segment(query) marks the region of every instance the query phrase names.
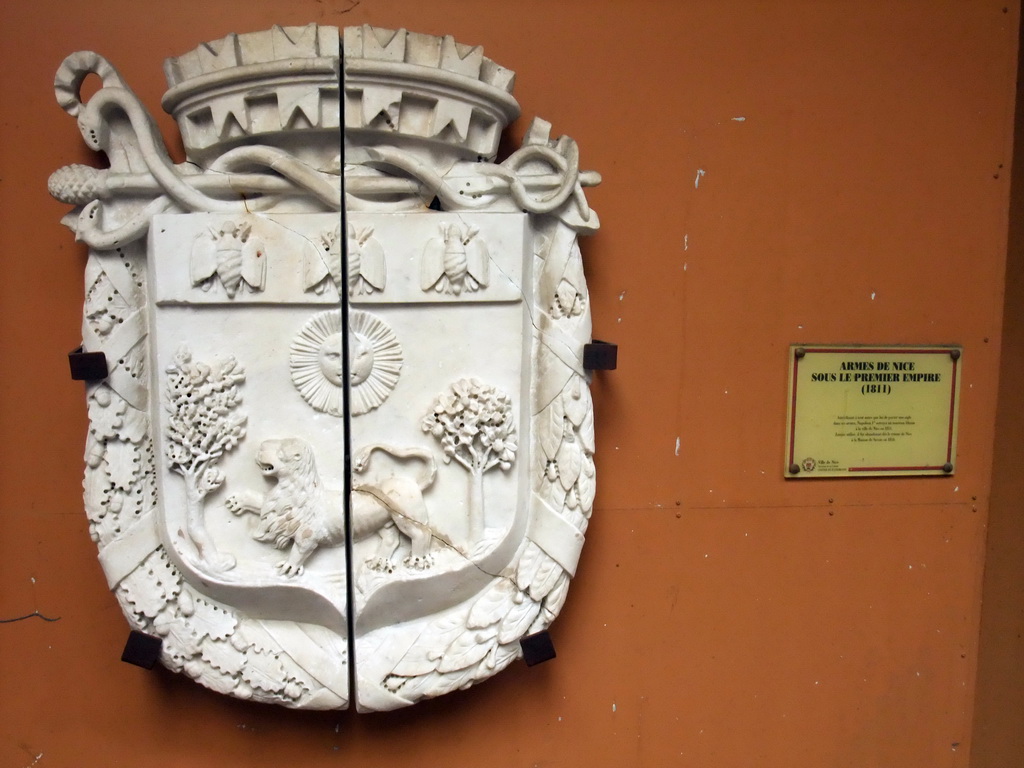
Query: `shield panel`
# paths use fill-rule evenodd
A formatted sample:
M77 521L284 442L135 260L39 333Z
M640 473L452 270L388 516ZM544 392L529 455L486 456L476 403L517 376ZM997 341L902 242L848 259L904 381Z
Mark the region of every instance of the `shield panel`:
M312 283L308 266L313 259L328 260L339 221L337 214L222 215L189 214L154 217L150 245L150 335L152 414L157 448L160 538L183 577L215 600L269 625L302 664L326 667L339 693L347 693L347 595L344 508L345 479L341 315L337 289L330 276ZM313 641L301 627L311 624Z
M393 708L383 681L415 637L430 643L424 627L484 590L510 563L522 545L529 513L532 278L527 223L525 214L437 213L409 214L351 214L348 246L351 299L349 339L352 389L351 433L353 456L352 496L353 568L358 699L364 708ZM396 385L383 402L364 410L357 392L364 383L358 362L365 346L359 326L367 316L387 325L401 341L403 363ZM381 290L359 283L359 270L370 252L382 253L387 269ZM361 523L374 517L392 531Z

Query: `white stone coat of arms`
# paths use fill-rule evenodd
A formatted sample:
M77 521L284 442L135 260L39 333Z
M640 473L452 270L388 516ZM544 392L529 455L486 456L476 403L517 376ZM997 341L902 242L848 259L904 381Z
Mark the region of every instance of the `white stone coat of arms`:
M582 354L592 332L578 237L599 227L582 191L600 176L579 170L577 144L534 119L521 148L497 163L498 136L520 111L511 94L514 75L471 45L403 30L309 26L227 36L164 63L169 87L162 104L178 121L189 161L173 164L145 108L110 64L95 52L72 53L54 81L60 106L77 120L87 146L106 155L110 168L67 166L50 177L51 194L76 208L63 220L88 247L82 352L103 354L107 373L89 377L85 507L107 579L133 629L158 640L160 661L219 692L299 708L389 710L472 685L500 671L523 653L520 640L544 630L561 610L580 553L595 494L593 409ZM103 86L85 103L79 89L86 75L98 74Z

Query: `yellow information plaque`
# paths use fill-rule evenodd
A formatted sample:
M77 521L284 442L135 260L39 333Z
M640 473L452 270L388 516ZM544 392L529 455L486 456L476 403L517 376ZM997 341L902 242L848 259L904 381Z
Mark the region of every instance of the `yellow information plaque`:
M956 346L864 346L793 345L790 349L789 405L785 475L789 478L850 477L897 475L952 475L955 464L962 347Z

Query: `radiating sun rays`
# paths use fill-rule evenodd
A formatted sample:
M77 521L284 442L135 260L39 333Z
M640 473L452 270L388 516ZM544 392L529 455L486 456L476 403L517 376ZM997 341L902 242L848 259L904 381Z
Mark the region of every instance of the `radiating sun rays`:
M337 416L344 415L342 340L341 310L320 312L307 321L291 345L290 364L292 380L300 394L315 410ZM351 310L349 318L349 364L350 408L354 417L379 407L388 397L398 381L403 362L401 346L389 325L377 316L360 310Z

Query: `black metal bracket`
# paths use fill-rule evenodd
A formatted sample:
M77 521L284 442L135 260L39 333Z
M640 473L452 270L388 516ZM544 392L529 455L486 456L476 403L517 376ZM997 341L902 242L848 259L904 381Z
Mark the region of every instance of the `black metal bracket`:
M109 372L104 352L84 352L83 347L79 347L68 354L71 376L72 380L97 381L105 379Z
M527 666L532 666L556 658L556 653L548 631L544 630L521 638L520 643L524 660Z
M160 657L162 646L162 639L136 630L131 630L120 660L147 669L152 669Z
M591 343L584 345L583 354L583 367L587 370L615 370L617 366L617 344L594 339Z

